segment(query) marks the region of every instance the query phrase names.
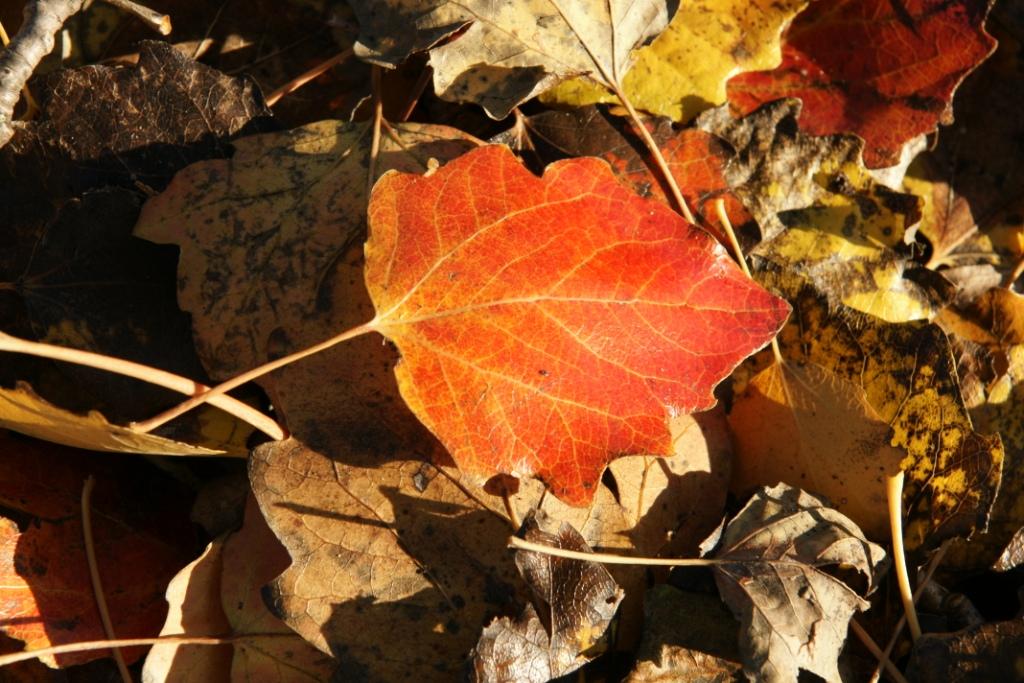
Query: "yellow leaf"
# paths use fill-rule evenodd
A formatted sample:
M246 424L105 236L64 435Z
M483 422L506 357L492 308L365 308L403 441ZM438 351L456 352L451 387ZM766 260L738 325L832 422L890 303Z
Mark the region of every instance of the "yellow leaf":
M743 393L736 398L729 419L736 445L732 490L741 496L756 488L783 482L829 498L838 510L853 520L870 538L885 539L888 535L888 519L886 509L886 477L898 472L904 452L889 445L889 427L869 404L863 388L813 363L774 363L753 378Z
M791 19L807 5L807 0L698 0L682 4L667 28L650 45L639 50L633 69L624 77L623 90L637 108L685 122L706 109L726 102L726 80L741 72L775 68L781 61L780 35ZM541 98L547 103L580 106L602 102L617 103L617 98L606 89L587 79L578 78L556 86Z
M109 423L103 415L96 411L92 411L86 415L79 415L62 409L42 399L26 383L19 383L16 389L0 388L0 426L41 439L74 447L98 451L165 455L218 456L226 454L221 450L214 450L179 442L152 434L136 432L128 428Z

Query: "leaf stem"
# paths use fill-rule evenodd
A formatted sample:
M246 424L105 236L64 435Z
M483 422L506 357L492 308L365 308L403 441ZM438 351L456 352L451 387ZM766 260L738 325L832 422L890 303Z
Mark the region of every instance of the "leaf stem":
M921 631L911 590L904 549L902 521L902 496L904 477L904 471L887 478L887 492L889 516L893 548L893 558L900 594L908 624L911 632L912 640L917 641L921 635Z
M850 619L850 628L869 652L885 665L886 670L893 678L898 683L909 683L902 673L883 653L879 647L867 632L855 619Z
M688 222L696 224L695 218L691 211L671 170L657 143L647 129L638 113L629 99L618 84L614 82L610 82L613 91L627 111L634 125L654 159L670 190L676 204L681 213Z
M381 137L381 126L383 118L383 105L381 89L381 67L374 64L371 68L372 100L373 106L371 144L369 152L366 191L365 195L368 201L376 179Z
M708 566L758 564L807 566L799 562L786 560L749 559L667 558L636 557L617 555L607 553L575 551L528 541L512 535L508 542L508 547L536 552L556 557L609 564L653 566Z
M130 377L186 395L192 395L211 389L207 385L146 365L96 353L25 340L0 332L0 351L20 353L76 364ZM252 407L232 397L218 395L211 400L210 404L257 428L275 441L285 438L285 431L274 420Z
M202 392L166 411L146 420L133 423L129 426L136 432L146 433L187 412L204 403L213 401L231 390L280 368L358 336L375 330L372 321L348 330L322 342L269 362L247 371L211 388L206 386Z
M222 636L192 636L185 634L173 634L149 638L87 641L71 643L2 655L0 655L0 667L52 655L117 648L167 644L196 645L221 645L267 638L298 638L296 633L256 633Z
M714 201L715 210L733 249L735 257L744 273L752 280L754 279L746 261L741 247L725 208L725 203L723 199L719 198ZM780 367L785 366L785 361L781 353L781 350L776 337L772 337L771 346L775 360Z
M275 90L265 98L265 104L269 107L273 107L282 97L293 92L320 75L341 62L349 58L352 54L352 49L349 48L324 61L298 76Z
M91 498L95 483L95 478L91 475L86 478L81 497L82 528L84 545L94 596L104 632L107 638L112 641L116 638L106 601L96 556L94 539L92 531L91 504ZM125 662L120 648L114 647L111 651L122 680L126 683L132 683L132 679Z
M895 626L881 658L872 676L868 683L877 683L880 678L882 668L890 656L907 621L905 614L900 616ZM931 559L924 577L915 590L913 597L915 604L923 593L926 585L930 582L934 574L949 548L950 540L946 540L939 548Z

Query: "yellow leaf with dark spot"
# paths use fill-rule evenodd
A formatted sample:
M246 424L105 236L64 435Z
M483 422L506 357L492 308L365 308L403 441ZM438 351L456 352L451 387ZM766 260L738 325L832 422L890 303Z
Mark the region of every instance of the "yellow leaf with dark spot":
M931 547L949 537L964 536L985 528L1002 474L1004 451L999 435L986 435L976 432L962 395L948 339L937 325L920 322L890 324L847 309L831 314L828 304L807 288L795 299L792 323L779 336L788 356L817 363L844 379L859 384L873 410L891 428L890 445L906 452L901 466L907 473L904 503L909 512L905 527L908 548Z

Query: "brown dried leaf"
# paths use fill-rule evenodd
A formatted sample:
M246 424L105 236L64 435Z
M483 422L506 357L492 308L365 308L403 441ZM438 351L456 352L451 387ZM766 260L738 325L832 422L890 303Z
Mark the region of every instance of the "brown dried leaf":
M1022 662L1020 653L1024 645L1024 620L1017 618L1010 621L983 624L954 633L944 634L926 634L915 643L907 673L914 680L923 683L971 683L977 681L1008 681L1020 679Z
M245 522L239 531L212 542L200 557L181 570L168 586L167 599L171 608L161 634L254 636L219 646L158 645L153 647L147 657L143 673L143 683L158 683L198 681L257 681L271 683L309 682L328 680L337 663L307 643L270 612L261 595L262 587L287 567L290 558L263 520L254 498L250 496L246 509Z
M286 623L308 641L339 659L342 679L452 681L482 629L496 614L509 611L511 598L522 589L505 544L511 529L499 497L490 496L463 480L454 468L441 469L420 459L389 459L379 453L333 451L331 459L292 439L259 446L253 453L249 471L253 490L270 527L287 548L293 563L272 585L274 609Z
M852 614L869 608L869 603L847 584L822 570L829 566L857 572L865 583L864 595L872 592L886 561L885 550L866 540L856 525L820 499L782 484L758 492L727 526L715 558L728 561L713 568L722 597L742 625L740 645L747 673L761 681L795 681L800 669L806 669L831 682L840 680L837 662Z
M535 599L515 621L503 616L486 627L471 656L475 681L525 681L540 683L575 671L606 649L605 636L624 594L602 564L558 557L520 549L516 554L516 565L532 592ZM583 537L569 523L561 522L556 531L545 531L557 524L542 512L528 516L519 533L528 541L579 552L592 552Z
M202 369L194 352L188 319L175 304L174 252L131 237L131 230L147 192L164 187L175 171L196 160L230 154L226 139L243 131L268 127L269 113L250 81L230 77L188 59L166 43L143 42L137 66L94 66L59 71L32 86L43 108L38 118L21 126L12 142L0 150L0 224L5 232L0 249L0 330L22 337L119 356L203 381ZM0 383L9 387L17 380L29 381L43 397L70 411L97 409L116 423L146 417L178 400L177 394L120 376L40 359L5 354L0 370Z
M686 681L690 683L722 683L743 681L737 638L736 622L717 596L683 591L663 583L650 589L646 597L644 638L637 653L637 662L629 676L625 679L626 683L672 683L676 681Z
M180 305L191 314L198 353L212 377L225 378L318 342L373 318L373 309L364 285L362 247L365 235L367 171L372 134L368 123L318 122L298 129L237 140L233 158L196 164L177 174L167 191L145 204L135 234L157 242L176 244L182 249L178 269ZM363 337L259 379L292 432L319 448L330 442L374 452L413 448L428 437L399 398L392 372L398 354L375 337ZM448 160L475 146L465 134L448 127L404 123L383 136L377 168L378 175L392 169L423 173L432 159Z

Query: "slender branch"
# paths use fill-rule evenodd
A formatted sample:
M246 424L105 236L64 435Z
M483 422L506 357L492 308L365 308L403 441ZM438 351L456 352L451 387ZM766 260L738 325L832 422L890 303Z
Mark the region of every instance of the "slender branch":
M207 385L161 370L145 365L96 353L25 340L0 332L0 351L20 353L76 364L130 377L186 395L192 395L211 389ZM282 427L269 417L252 407L230 396L217 395L210 400L211 404L258 429L274 440L281 440L287 435Z
M26 83L22 88L21 93L25 98L27 106L26 110L23 116L23 120L31 120L39 110L39 106L32 95L31 90ZM5 49L10 43L10 39L1 21L0 23L0 41Z
M296 90L336 65L349 58L352 54L351 48L341 52L310 69L278 88L265 98L265 102L268 107L272 107L284 96Z
M913 597L915 604L923 593L925 588L930 581L945 555L950 545L950 541L946 540L935 553L930 562L924 577L915 591ZM900 616L884 651L883 656L868 683L877 683L880 677L882 667L891 654L906 623L906 614Z
M668 164L657 143L644 124L641 118L628 98L616 83L611 83L613 91L626 109L634 125L654 159L670 190L675 203L682 214L690 223L696 224L695 219Z
M91 498L95 483L94 477L90 475L85 481L81 498L82 527L84 544L94 596L105 635L110 641L117 640L111 621L96 557L94 539L92 531L91 508ZM115 647L111 650L118 669L124 683L132 683L132 679L125 662L120 648Z
M371 322L350 329L327 340L262 365L245 372L212 388L204 387L191 398L172 408L152 418L143 421L132 423L131 427L134 431L142 433L150 431L206 402L212 402L226 392L265 375L275 370L353 338L375 330Z
M381 89L381 67L374 64L371 68L372 100L373 104L371 144L369 152L366 192L366 200L368 201L376 179L381 137L381 126L383 119L383 105Z
M851 619L850 623L850 627L853 632L872 655L879 659L879 660L897 683L909 683L900 670L883 653L877 644L855 619Z
M889 516L893 548L893 558L900 594L908 624L914 641L921 637L921 631L911 590L904 548L902 522L902 496L904 477L904 473L901 471L887 479L887 492Z
M297 638L296 633L255 633L223 636L191 636L184 634L173 634L149 638L141 638L110 640L84 641L13 653L0 656L0 667L47 656L107 649L166 644L195 645L220 645L262 639L285 638Z
M133 0L103 0L108 4L134 15L140 19L152 29L165 36L170 34L172 30L171 18L167 15L156 11L132 1Z
M671 558L633 557L604 553L575 551L533 542L514 536L509 538L508 547L536 552L557 557L608 564L655 566L709 566L754 564L787 565L806 567L806 565L799 562L788 560L747 559Z
M410 92L409 98L401 114L398 119L399 122L407 122L411 116L427 86L431 82L432 69L429 65L425 65L424 68Z
M42 59L54 49L55 36L67 19L82 9L86 0L28 0L23 11L23 22L20 29L0 56L0 147L4 146L14 135L13 112L19 98L19 94Z

